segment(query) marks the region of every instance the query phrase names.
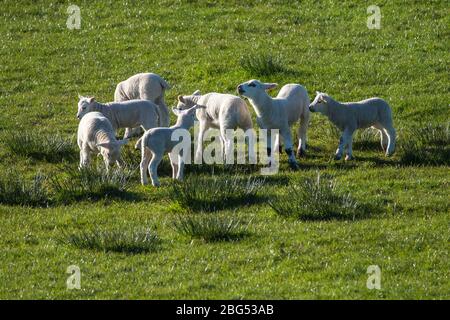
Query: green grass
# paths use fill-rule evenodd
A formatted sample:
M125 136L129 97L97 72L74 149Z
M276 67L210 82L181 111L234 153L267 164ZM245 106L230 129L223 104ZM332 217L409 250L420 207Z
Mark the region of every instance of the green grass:
M158 3L79 1L82 19L81 30L66 29L68 1L2 1L0 60L0 187L0 298L53 299L183 299L316 299L449 299L449 202L448 123L449 115L448 67L450 63L448 2L444 1L379 1L382 15L381 30L369 30L366 25L368 3L351 1L162 1ZM339 137L324 117L313 113L310 126L307 158L300 160L300 171L289 171L286 156L282 154L280 174L266 177L254 201L246 202L243 193L236 194L240 199L227 198L227 188L216 191L219 199L228 201L219 212L201 212L212 186L205 184L205 194L192 198L206 200L198 209L178 201L189 194L175 195L173 184L167 159L160 166L162 188L141 187L137 173L140 158L130 142L123 151L131 172L113 183L114 190L101 187L110 184L102 178L91 183L77 173L78 157L53 156L54 144L46 151L42 140L30 143L45 156L29 155L30 145L18 152L7 146L11 143L20 150L25 132L16 140L7 135L21 128L36 141L35 134L71 142L79 125L76 116L78 94L95 96L100 102L112 101L116 83L138 72L157 72L173 86L165 95L168 106L176 105L176 96L194 91L236 93L236 85L255 77L265 82L300 83L306 87L311 98L320 90L341 101L354 101L378 95L391 105L398 134L397 153L385 159L378 138L360 131L355 138L355 162L333 161ZM314 219L287 219L275 213L268 203L291 194L294 198L290 206L301 203L293 190L306 190L301 181L316 180L318 171L322 177L333 176L337 195L350 195L353 202L378 208L374 213L366 208L362 219L329 219L330 214ZM222 187L236 176L243 180L258 174L259 167L190 165L186 169L187 185L198 191L207 180ZM205 241L192 236L194 224L199 231L215 217L229 221L251 221L251 233L234 241ZM145 243L146 226L155 226L161 245L160 249L132 254ZM379 265L382 273L381 290L367 290L367 266ZM67 266L76 265L81 269L81 290L66 290ZM182 211L196 211L184 216L187 235L173 227ZM37 173L46 178L38 189L33 185ZM55 188L53 181L59 181L61 188Z
M262 53L258 53L250 55L241 57L240 62L241 67L245 70L250 74L258 76L268 76L286 71L281 60L281 58L272 56L273 55Z

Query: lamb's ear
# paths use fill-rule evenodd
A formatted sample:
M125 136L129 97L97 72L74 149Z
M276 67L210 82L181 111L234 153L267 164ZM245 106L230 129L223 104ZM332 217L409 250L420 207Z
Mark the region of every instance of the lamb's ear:
M117 142L118 146L122 146L127 144L129 141L129 139L125 139L121 140L118 140Z
M172 111L177 117L179 114L180 110L174 107L173 106Z
M200 90L196 90L192 95L201 95L201 91Z
M92 103L95 102L95 97L89 97L88 99L88 103Z
M178 101L182 103L185 103L185 100L183 96L181 95L178 96Z
M190 114L196 111L198 109L202 108L206 108L206 106L199 105L195 105L186 111Z
M97 147L101 147L109 149L113 147L115 144L116 143L108 142L106 143L99 143L98 142Z
M264 83L264 89L266 90L270 90L275 88L279 85L276 83Z

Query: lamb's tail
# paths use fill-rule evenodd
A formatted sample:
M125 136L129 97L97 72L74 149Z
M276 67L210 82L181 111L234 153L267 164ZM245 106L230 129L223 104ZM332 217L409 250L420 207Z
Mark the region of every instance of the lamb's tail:
M135 145L135 149L141 149L142 144L143 136L139 139L138 140Z
M169 90L171 88L169 84L161 77L160 78L160 84L163 90Z
M155 111L157 115L158 120L157 123L159 127L168 127L169 117L167 113L167 116L166 116L162 114L162 110L159 109L161 108L160 106L155 104Z

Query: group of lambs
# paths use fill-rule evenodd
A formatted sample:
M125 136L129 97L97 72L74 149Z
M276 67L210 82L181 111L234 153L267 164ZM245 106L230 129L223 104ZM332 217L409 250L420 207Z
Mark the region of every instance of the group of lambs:
M174 179L183 179L184 158L174 148L178 141L172 141L172 134L178 129L189 130L194 124L195 116L199 121L199 131L195 159L202 158L202 146L205 133L209 128L219 129L222 148L222 152L226 155L232 152L233 143L226 135L226 130L240 128L246 131L253 128L251 115L244 100L231 94L211 93L203 95L198 91L186 96L178 96L178 106L172 110L177 117L176 123L169 127L170 121L169 112L164 99L165 90L170 88L168 84L160 75L152 73L142 73L133 76L117 85L114 96L115 102L104 104L97 102L94 97L79 97L77 118L80 119L77 142L80 149L80 168L88 165L92 154L102 154L107 170L115 163L121 167L120 152L121 146L127 143L130 137L139 133L142 127L145 131L136 144L136 148L141 148L142 158L140 165L141 181L144 185L148 183L147 171L148 169L153 186L159 186L157 168L165 153L168 153L172 167ZM267 129L268 135L267 153L270 158L273 149L277 151L282 141L291 168L297 169L298 165L293 150L293 143L290 127L299 120L297 156L305 155L307 132L311 112L318 112L326 116L343 132L335 156L336 161L341 159L346 150L346 160L352 159L352 136L356 129L372 126L380 131L382 147L388 157L394 152L396 134L393 126L391 110L387 102L379 98L374 98L352 103L340 103L324 93L319 92L311 104L306 88L298 84L288 84L282 87L276 98L272 98L267 92L278 85L273 83L263 83L257 80L250 80L237 86L237 93L249 100L255 112L258 125L261 129ZM116 140L116 131L120 128L125 128L124 140ZM278 129L277 137L270 138L271 129Z

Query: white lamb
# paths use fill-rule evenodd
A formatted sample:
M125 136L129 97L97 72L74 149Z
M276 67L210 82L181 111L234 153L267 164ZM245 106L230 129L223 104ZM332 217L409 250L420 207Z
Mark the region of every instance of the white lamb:
M195 152L195 162L198 164L202 157L203 151L202 145L205 133L210 128L215 128L220 130L220 135L222 147L222 152L225 156L230 155L233 150L233 143L226 134L226 131L230 129L233 130L240 128L245 132L253 127L252 122L251 115L247 108L245 101L238 97L230 94L210 93L202 95L198 89L192 95L186 96L179 96L177 108L182 110L197 105L205 107L206 108L199 108L196 113L199 121L199 128L197 148Z
M268 156L272 152L270 129L278 129L279 133L276 138L274 148L278 149L280 142L280 134L282 139L283 137L285 150L289 158L288 162L291 168L297 169L298 167L293 150L293 145L290 128L295 122L299 121L300 123L298 131L299 141L297 152L298 157L304 155L306 147L307 132L310 116L308 107L310 102L308 94L305 88L298 84L288 84L282 87L276 98L270 97L266 91L275 88L278 84L270 83L262 83L257 80L251 80L241 84L236 88L239 94L249 99L256 113L258 126L263 129L268 129Z
M114 98L114 102L120 102L137 99L153 101L158 106L160 118L159 121L159 126L164 127L169 127L170 121L169 112L164 99L165 90L171 89L170 88L169 84L159 75L152 73L139 73L119 83L116 87ZM140 128L135 129L127 128L125 132L125 137L129 137L138 133Z
M78 111L77 115L78 119L82 119L85 114L92 112L100 112L110 121L114 131L120 128L131 128L140 126L145 130L156 127L158 128L159 110L153 102L146 100L131 100L117 103L115 102L104 104L97 102L94 97L87 98L80 95L78 105Z
M202 106L196 105L186 110L173 109L173 111L177 116L177 123L169 128L160 127L151 129L145 132L136 144L136 148L140 147L141 151L142 159L140 164L141 182L144 185L148 184L147 169L148 169L153 186L159 186L160 185L157 174L157 169L159 164L163 157L164 153L168 153L170 159L173 172L172 177L179 180L183 180L184 160L184 156L180 154L173 148L180 142L172 140L177 130L188 130L194 125L195 115L195 111Z
M336 160L341 160L345 147L347 146L347 153L345 160L352 160L352 137L355 130L362 128L373 127L379 130L381 134L381 144L384 152L386 150L386 156L392 155L395 149L396 132L393 125L391 108L386 101L380 98L372 98L357 102L340 103L332 99L331 97L324 93L317 92L317 96L311 104L309 108L311 112L318 112L328 117L329 120L340 129L343 133L340 139L339 146L335 155Z
M128 142L128 140L116 140L115 132L109 120L102 114L98 112L91 112L82 118L78 126L77 141L80 151L80 169L89 165L91 156L91 154L101 154L104 160L107 172L109 171L109 167L116 163L120 168L120 147Z

